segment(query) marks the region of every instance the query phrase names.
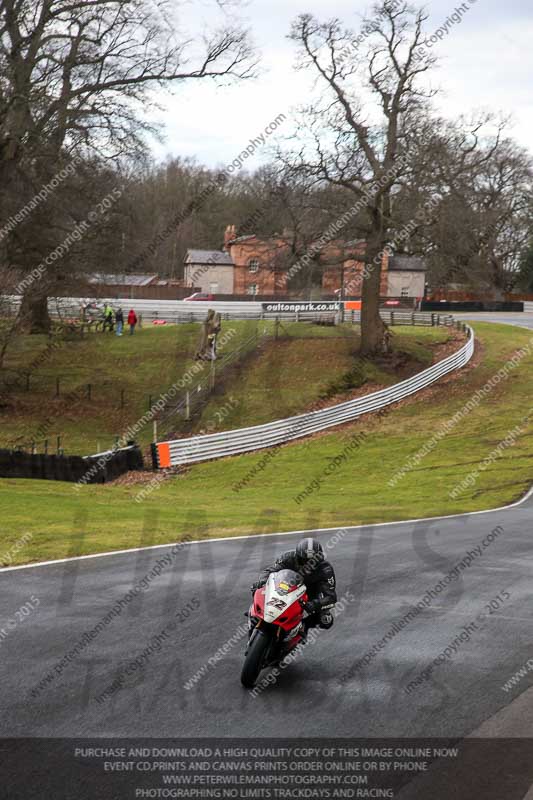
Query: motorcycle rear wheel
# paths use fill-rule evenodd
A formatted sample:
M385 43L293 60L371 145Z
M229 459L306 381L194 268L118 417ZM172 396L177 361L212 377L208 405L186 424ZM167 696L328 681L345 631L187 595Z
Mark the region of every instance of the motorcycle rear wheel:
M270 643L268 638L263 633L258 632L249 646L246 654L241 674L241 682L245 688L253 688L264 664L264 658Z

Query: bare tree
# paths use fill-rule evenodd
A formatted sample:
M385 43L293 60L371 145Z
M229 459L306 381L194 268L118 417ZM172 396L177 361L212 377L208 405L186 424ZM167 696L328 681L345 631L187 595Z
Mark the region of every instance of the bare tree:
M379 316L379 304L382 262L381 256L393 226L392 197L408 171L404 157L430 93L419 88L419 78L433 65L433 58L420 52L425 14L395 0L384 0L375 6L372 18L367 22L366 46L356 46L357 35L343 28L338 18L321 24L308 14L299 17L293 25L291 37L300 47L299 67L313 70L325 91L321 101L304 110L301 136L308 138L293 159L294 166L318 179L342 188L352 194L355 210L364 212L365 221L362 232L367 242L362 290L362 353L381 351L386 346L385 327Z
M532 164L530 155L506 136L506 122L488 114L476 114L453 121L437 118L427 119L422 135L409 146L408 157L410 163L409 180L403 184L395 198L397 229L406 235L392 243L396 251L424 256L428 264L430 285L434 288L460 284L475 292L481 291L500 298L513 281L520 253L527 238L528 220L531 203Z
M145 134L152 129L147 111L152 107L152 90L188 80L228 77L237 79L249 77L253 73L252 53L246 32L230 25L205 35L202 45L182 34L178 39L166 23L167 3L156 0L0 0L0 184L6 188L0 216L6 218L15 213L21 198L30 197L33 190L54 176L64 163L79 153L86 158L113 159L143 153ZM46 330L48 323L46 306L52 270L47 270L39 282L33 282L24 299L23 307L31 321L33 330ZM27 225L28 238L17 245L27 254L32 250L31 227ZM9 259L9 236L0 257ZM62 224L75 225L66 215Z

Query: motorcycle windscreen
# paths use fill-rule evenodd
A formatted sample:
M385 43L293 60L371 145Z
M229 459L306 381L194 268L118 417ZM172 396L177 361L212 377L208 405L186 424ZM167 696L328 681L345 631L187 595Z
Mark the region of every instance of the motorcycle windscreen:
M288 594L296 590L303 585L303 577L298 573L289 569L284 569L274 574L274 583L276 591L281 595Z

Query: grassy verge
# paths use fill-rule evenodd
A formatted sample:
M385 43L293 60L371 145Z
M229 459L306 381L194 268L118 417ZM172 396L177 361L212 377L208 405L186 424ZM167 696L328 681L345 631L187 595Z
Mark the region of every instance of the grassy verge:
M533 481L533 426L525 419L531 410L533 394L533 348L531 331L481 322L475 325L481 355L474 366L391 410L381 418L369 417L336 431L278 449L264 462L266 451L196 466L182 475L165 481L140 503L134 500L144 485L85 487L78 492L70 485L31 481L0 481L0 516L2 523L0 562L7 563L4 554L26 533L33 538L13 556L13 563L150 544L174 541L184 535L208 529L211 536L377 522L480 510L511 502L521 496ZM518 349L529 345L532 351L457 425L428 454L393 487L387 485L410 456L414 456L430 439L501 367ZM479 475L470 487L452 499L450 491L475 471L516 426L522 426L514 446L506 448ZM321 477L320 486L299 503L294 498ZM338 467L326 477L325 470L337 456L350 452ZM349 448L356 434L363 432L366 438L360 447ZM238 492L234 488L255 470L253 477Z
M49 343L45 336L21 336L9 353L7 364L9 383L16 383L16 389L7 394L0 405L0 442L2 446L27 446L34 439L42 446L43 439L49 439L53 447L59 434L66 453L89 454L113 446L114 440L148 411L151 396L153 402L175 382L180 380L191 367L200 334L199 323L164 327L145 327L133 336L93 333L82 339L59 339ZM257 322L233 322L224 324L223 334L234 328L235 334L220 351L222 355L239 347L256 330ZM138 437L142 445L151 441L152 429L146 425ZM26 391L24 373L31 369L30 391ZM60 395L56 397L56 379L59 379ZM202 364L207 376L210 365ZM120 406L123 391L124 407Z
M269 340L256 358L228 380L224 396L214 396L192 427L192 432L207 432L245 427L264 423L294 415L313 407L318 400L343 401L345 394L368 385L368 392L375 386L386 386L398 381L400 376L413 374L433 363L433 349L450 339L450 332L441 328L394 328L395 346L399 352L398 363L371 364L357 357L359 346L359 330L350 324L334 328L284 323L281 336L277 341Z

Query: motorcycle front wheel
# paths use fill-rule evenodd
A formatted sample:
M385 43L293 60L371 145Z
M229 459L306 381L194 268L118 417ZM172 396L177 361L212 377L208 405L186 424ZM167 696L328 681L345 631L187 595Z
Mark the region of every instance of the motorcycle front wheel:
M255 636L249 645L246 653L241 675L241 682L245 688L253 688L264 664L265 655L269 647L270 642L267 636L260 631L257 631Z

